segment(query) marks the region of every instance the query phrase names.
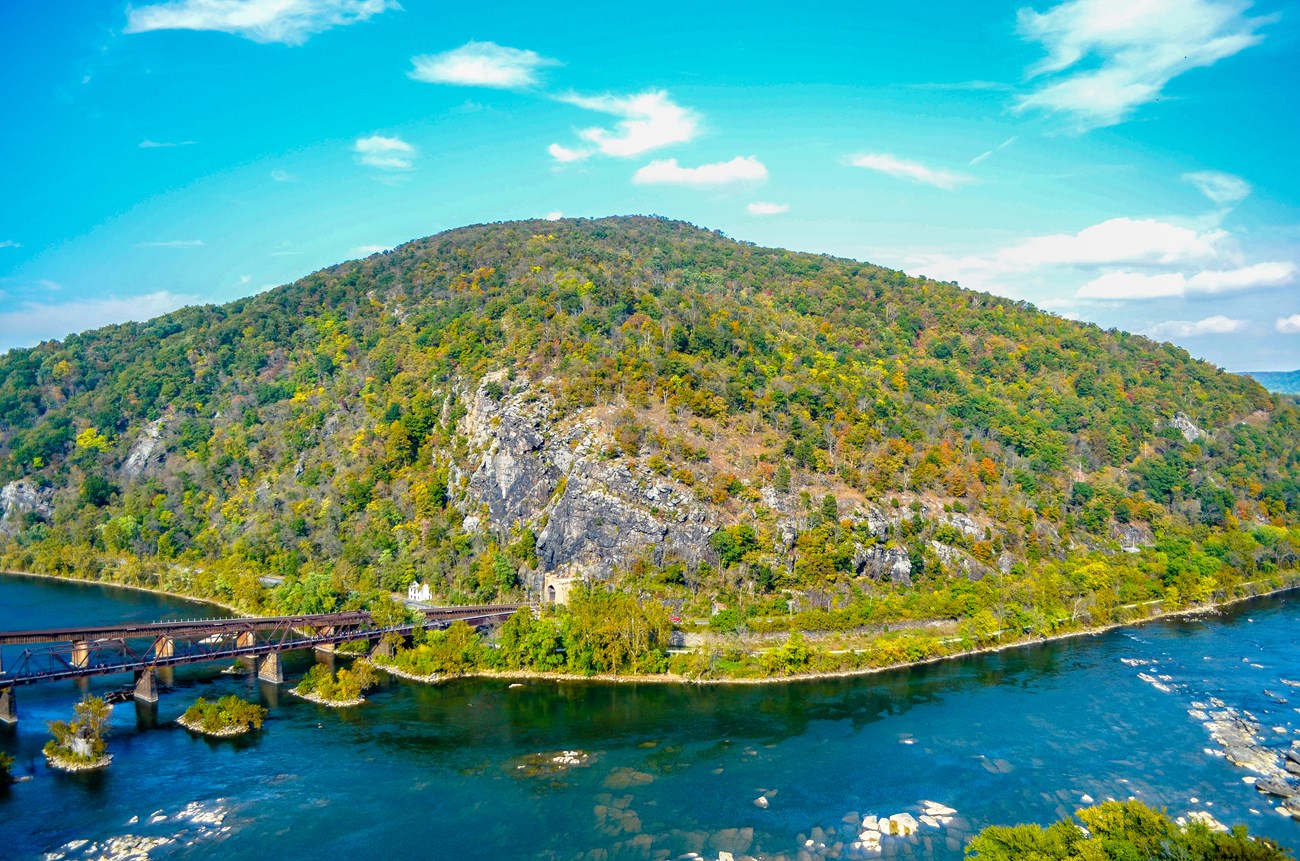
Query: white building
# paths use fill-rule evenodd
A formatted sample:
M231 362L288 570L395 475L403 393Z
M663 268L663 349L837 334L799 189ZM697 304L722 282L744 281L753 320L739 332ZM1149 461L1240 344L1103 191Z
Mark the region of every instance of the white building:
M417 581L408 586L408 600L426 602L431 600L432 596L431 589L428 584L422 584Z

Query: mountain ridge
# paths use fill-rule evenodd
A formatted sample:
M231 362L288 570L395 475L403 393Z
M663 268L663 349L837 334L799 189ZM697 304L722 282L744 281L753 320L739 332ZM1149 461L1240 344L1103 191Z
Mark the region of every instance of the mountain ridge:
M878 588L904 593L925 583L954 593L992 573L1019 580L1093 554L1127 564L1123 551L1187 541L1183 561L1153 559L1140 588L1200 594L1213 558L1245 575L1292 561L1261 528L1290 533L1297 509L1296 410L1250 381L1197 361L1176 346L1043 314L1025 304L851 260L761 247L675 221L633 215L608 219L508 222L459 228L327 268L254 297L89 332L0 357L0 499L9 565L137 579L262 607L325 610L426 579L452 600L539 593L554 581L612 578L676 601L784 595L830 606ZM286 578L274 593L257 587L256 573ZM1248 536L1252 548L1218 549L1227 536Z

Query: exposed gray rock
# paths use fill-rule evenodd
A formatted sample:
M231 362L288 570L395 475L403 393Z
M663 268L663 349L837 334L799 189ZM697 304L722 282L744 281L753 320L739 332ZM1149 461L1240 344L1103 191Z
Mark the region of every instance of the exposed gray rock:
M962 550L936 541L930 541L931 546L939 560L945 567L961 572L964 576L973 581L977 581L983 578L986 574L991 573L989 568Z
M549 395L526 386L497 400L488 396L485 385L491 381L508 388L502 375L490 375L471 399L460 429L470 440L472 464L462 505L467 514L466 526L505 537L513 527L535 529L538 555L544 572L562 569L601 576L647 555L658 565L676 558L692 563L700 561L717 526L709 509L697 503L689 489L669 479L602 455L611 442L601 421L590 413L559 421L553 418L553 403ZM489 513L485 523L476 515L484 505Z
M1123 548L1136 548L1154 546L1154 539L1149 527L1144 524L1130 524L1116 524L1112 526L1111 536L1120 543Z
M132 479L137 478L152 465L161 464L165 458L165 451L155 453L159 447L161 432L166 420L164 417L147 424L138 436L121 468L122 473Z
M1206 435L1205 431L1197 427L1186 414L1180 411L1175 414L1168 424L1172 427L1180 431L1187 442L1193 442Z
M868 547L856 542L853 563L855 573L860 576L868 576L878 580L887 578L893 583L907 585L911 585L912 565L907 553L899 548L876 544Z
M32 482L25 479L20 479L9 483L0 488L0 534L14 534L20 527L18 522L22 515L31 512L44 519L51 517L53 513L53 490L49 488L42 489Z
M983 530L972 518L965 514L953 512L945 512L939 517L940 522L954 527L968 537L978 539L983 536Z

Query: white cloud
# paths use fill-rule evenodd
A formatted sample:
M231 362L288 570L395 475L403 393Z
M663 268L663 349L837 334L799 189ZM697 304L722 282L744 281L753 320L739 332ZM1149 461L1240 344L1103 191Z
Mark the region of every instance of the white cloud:
M353 248L351 254L361 257L383 252L390 250L390 246L376 245L364 245Z
M980 163L1000 151L1013 144L1018 140L1018 136L1013 135L992 149L988 150L973 158L968 163L968 167L972 167Z
M1196 321L1185 321L1179 320L1163 322L1152 326L1147 330L1147 334L1156 338L1180 338L1233 333L1240 332L1248 326L1248 321L1229 318L1223 315L1215 315Z
M697 167L681 167L675 159L655 160L639 169L633 176L633 183L642 185L655 184L679 185L703 188L716 188L739 185L760 184L768 179L768 170L756 157L737 157L729 161L701 165Z
M1216 171L1203 171L1183 174L1182 179L1195 185L1201 193L1214 203L1220 205L1234 204L1248 196L1253 191L1249 183L1234 175Z
M781 204L770 202L757 201L747 204L747 212L751 215L761 217L778 215L788 212L790 208L788 204Z
M137 247L144 248L192 248L203 247L205 244L203 240L197 239L192 240L182 240L150 241L137 243Z
M557 221L564 217L562 211L556 210L547 213L544 217L546 221Z
M1264 37L1255 31L1270 18L1245 18L1244 13L1250 4L1241 0L1068 0L1042 13L1024 7L1018 13L1017 31L1023 38L1043 44L1049 55L1028 70L1031 78L1045 77L1040 87L1019 99L1018 110L1037 109L1072 117L1078 131L1118 124L1140 106L1159 98L1168 81L1192 69L1209 66L1260 42Z
M1197 264L1226 259L1237 259L1228 232L1218 229L1201 231L1153 219L1133 219L1122 217L1108 220L1084 229L1076 234L1056 234L1032 238L998 252L999 261L1016 267L1029 268L1048 264L1093 267L1113 265L1138 266Z
M175 29L226 32L261 43L278 42L291 45L303 44L311 35L336 27L362 22L389 9L399 8L395 0L175 0L171 2L128 8L126 34Z
M0 248L18 248L22 247L21 243L11 240L4 240L0 242Z
M891 154L879 154L865 154L853 157L850 162L854 166L881 172L894 177L923 183L947 190L954 190L958 184L971 181L972 177L942 169L933 169L919 163L898 158Z
M1151 275L1127 270L1106 273L1083 285L1076 294L1079 298L1105 300L1137 300L1216 295L1259 289L1280 287L1292 282L1296 273L1296 266L1289 262L1265 262L1229 270L1204 270L1188 276L1180 272L1175 272Z
M1155 219L1114 218L1076 232L1029 237L983 253L964 255L918 255L907 259L908 269L944 280L955 280L970 288L1031 298L1043 306L1066 289L1095 308L1101 302L1221 295L1286 285L1296 280L1297 264L1285 260L1247 261L1234 236L1221 228L1188 226Z
M1275 323L1275 327L1276 331L1282 334L1300 334L1300 314L1295 314L1288 317L1282 318L1278 318Z
M297 180L298 177L282 169L276 169L271 171L269 175L272 180L276 182L283 183L293 182Z
M699 119L695 112L675 104L665 91L648 91L637 95L584 97L572 94L560 97L560 101L586 109L621 118L613 130L597 127L581 130L577 134L590 145L579 150L553 143L548 149L553 158L562 162L578 161L596 154L623 158L634 157L655 149L692 140L699 134Z
M543 67L559 65L557 60L544 57L533 51L500 46L492 42L476 42L472 41L459 48L439 54L412 57L413 68L407 75L413 79L424 82L511 89L530 86L537 83L536 72Z
M359 138L354 145L357 161L362 164L384 170L405 171L413 169L413 161L417 152L415 147L399 138L373 135L365 138Z
M142 321L200 301L196 296L159 291L148 294L124 298L86 299L62 303L28 303L10 311L0 312L0 350L14 347L31 346L48 339L64 337L70 333L89 330L113 323L129 321Z
M583 160L591 155L591 151L575 150L561 145L557 143L552 143L548 148L548 153L557 161L563 163L569 163Z
M144 149L181 147L195 145L195 141L162 142L145 139L137 146Z

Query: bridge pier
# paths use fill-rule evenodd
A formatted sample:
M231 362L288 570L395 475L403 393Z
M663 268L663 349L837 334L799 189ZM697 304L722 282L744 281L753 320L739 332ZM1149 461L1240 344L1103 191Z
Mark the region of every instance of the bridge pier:
M7 724L16 724L17 720L17 716L16 701L13 687L6 687L0 690L0 722Z
M135 673L136 682L133 695L136 700L149 703L158 703L157 683L155 670L151 667Z
M381 638L373 647L370 652L371 657L378 656L392 657L395 652L394 646L391 640L386 638Z
M172 637L162 636L155 639L153 651L156 658L170 658L174 656L175 652L175 643Z
M83 669L89 666L90 649L89 643L85 641L73 641L71 648L70 664L77 669Z
M266 655L260 663L258 674L260 680L276 684L284 683L284 674L279 654L273 652Z

